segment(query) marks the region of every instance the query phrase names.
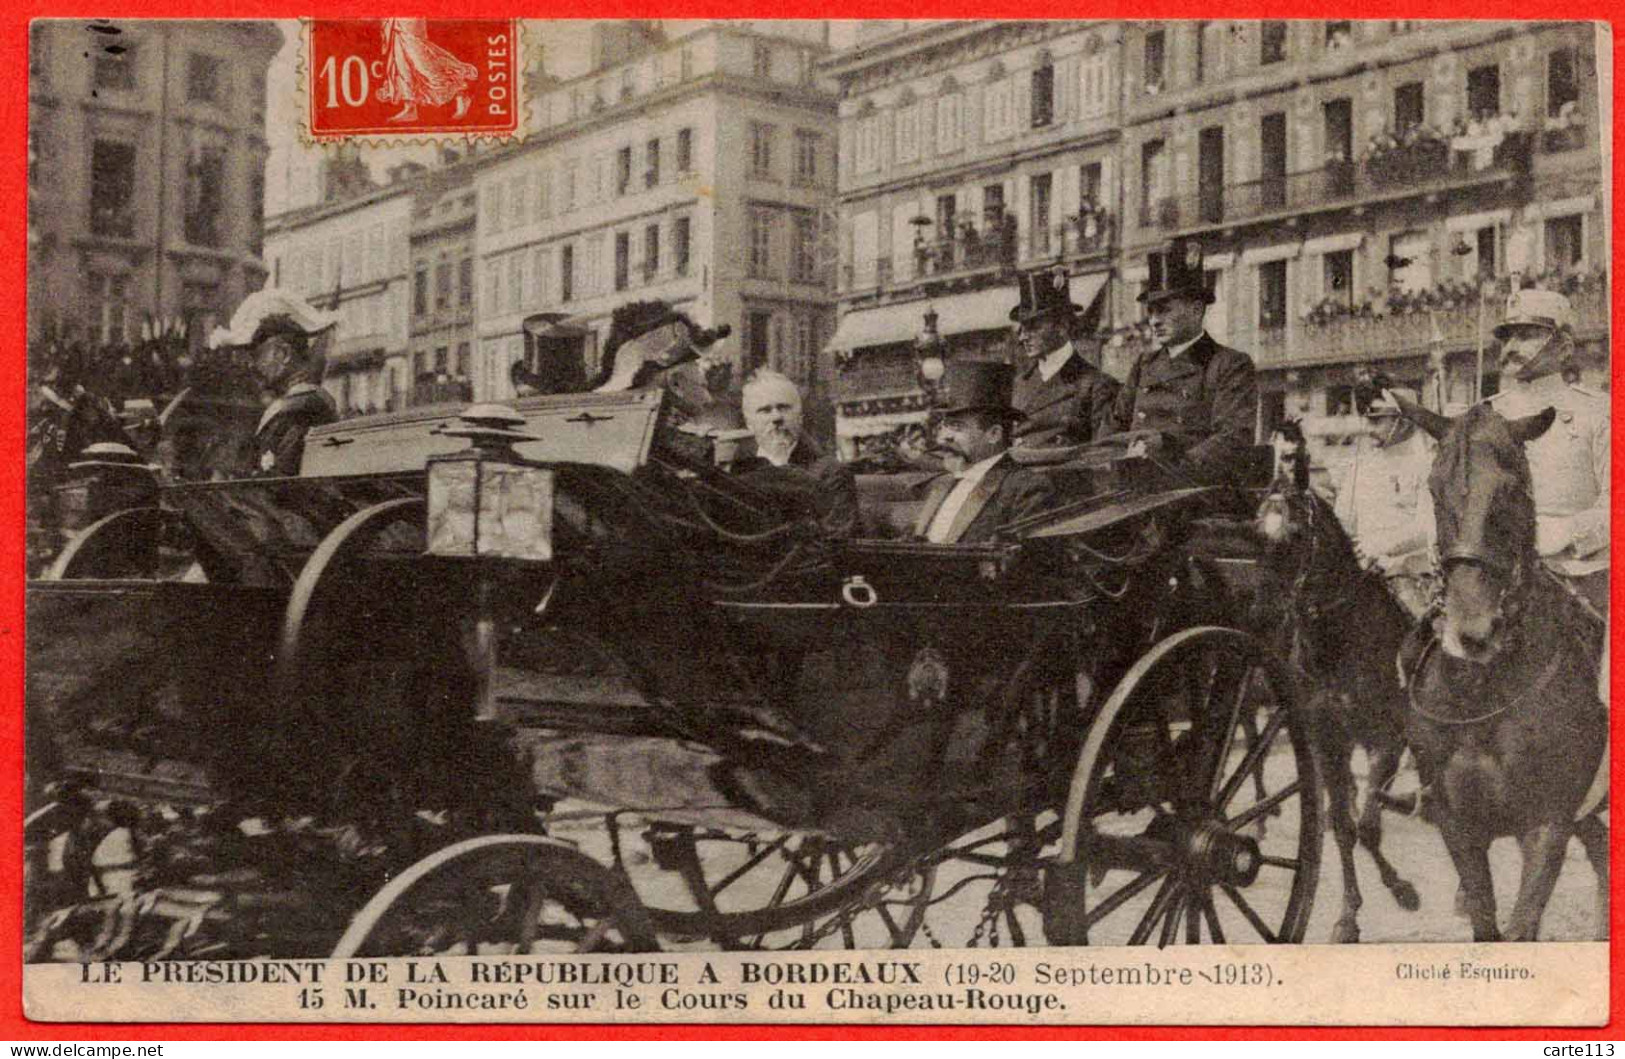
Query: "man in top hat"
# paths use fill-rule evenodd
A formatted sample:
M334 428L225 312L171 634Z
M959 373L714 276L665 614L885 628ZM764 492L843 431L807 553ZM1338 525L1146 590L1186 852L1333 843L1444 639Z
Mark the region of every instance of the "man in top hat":
M1374 383L1361 383L1354 394L1366 427L1338 486L1334 509L1364 564L1381 572L1397 600L1416 618L1423 616L1431 600L1425 581L1431 567L1430 544L1434 533L1432 504L1427 482L1434 454L1426 435L1401 414L1396 395L1416 403L1419 399L1415 390L1403 387L1381 389Z
M269 288L248 296L239 307L229 329L215 331L210 346L233 345L249 349L253 368L268 402L257 426L254 439L255 467L242 469L246 474L278 477L298 475L307 433L312 427L337 420L336 403L319 384L325 364L325 343L338 319L331 314L320 312L296 295Z
M1205 285L1202 248L1196 240L1176 239L1165 252L1150 255L1149 283L1139 299L1145 306L1156 348L1141 354L1130 370L1113 412L1115 431L1157 431L1171 441L1174 469L1199 484L1224 484L1236 481L1254 437L1258 398L1253 362L1247 354L1218 344L1203 328L1204 309L1215 300Z
M1514 291L1507 301L1504 318L1493 331L1500 344L1501 391L1491 399L1494 409L1510 419L1538 413L1549 407L1557 412L1551 428L1524 446L1530 467L1537 520L1537 548L1545 563L1604 615L1608 614L1610 414L1606 398L1578 383L1565 382L1561 368L1574 356L1573 311L1567 298L1558 292L1529 289Z
M858 526L858 502L855 478L849 467L823 452L803 430L803 401L795 382L780 373L765 369L756 371L744 384L742 396L743 417L756 441L756 455L734 462L732 472L752 485L785 501L790 508L815 519L826 535L843 538L853 536Z
M927 495L916 522L915 535L931 543L977 543L992 540L1002 526L1045 509L1055 500L1050 482L1044 475L1016 464L1009 456L1013 425L1023 417L1011 404L1014 370L1010 365L983 361L956 361L949 363L938 390L946 404L934 447L956 468L927 482Z
M1015 445L1030 447L1059 447L1086 443L1111 431L1110 422L1120 385L1087 358L1074 344L1074 337L1093 330L1095 312L1082 316L1082 308L1070 300L1068 273L1060 267L1022 273L1019 277L1019 303L1009 314L1016 326L1021 355L1014 387L1013 406L1025 416L1015 426Z

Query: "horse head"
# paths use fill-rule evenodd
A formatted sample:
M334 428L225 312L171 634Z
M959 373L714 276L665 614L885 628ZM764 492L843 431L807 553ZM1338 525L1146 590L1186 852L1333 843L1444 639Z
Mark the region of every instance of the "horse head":
M1525 588L1537 565L1535 508L1524 444L1544 434L1554 419L1554 409L1518 419L1506 419L1487 405L1477 405L1453 420L1400 399L1401 411L1439 442L1428 484L1435 508L1436 544L1444 582L1444 605L1440 644L1451 657L1480 664L1489 663L1506 649L1526 595Z

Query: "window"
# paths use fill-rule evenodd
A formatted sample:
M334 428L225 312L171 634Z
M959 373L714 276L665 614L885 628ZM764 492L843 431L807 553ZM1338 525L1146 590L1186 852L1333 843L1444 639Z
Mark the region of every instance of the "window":
M620 101L625 101L633 97L635 93L634 71L631 67L622 69L619 96Z
M1548 54L1547 79L1547 114L1549 118L1560 118L1565 116L1565 108L1570 112L1577 109L1579 104L1579 83L1577 54L1575 49L1567 47L1553 50Z
M645 188L655 188L660 182L661 154L661 144L659 138L652 138L647 141L645 155L646 160L645 181Z
M435 308L438 313L450 309L452 294L452 266L450 262L441 262L436 265L435 276Z
M920 155L920 104L916 103L901 108L895 112L895 133L896 137L895 154L898 162L903 163L918 162Z
M878 168L879 158L880 122L878 115L872 114L858 122L855 131L855 171L859 174L873 172Z
M772 274L772 263L771 256L774 215L771 211L764 209L753 209L749 216L748 275L759 278L770 278Z
M129 319L128 292L128 277L91 273L86 277L88 317L87 322L89 330L96 340L104 343L121 342L126 339Z
M508 194L509 226L515 228L525 225L528 220L526 213L530 205L530 177L528 173L510 180Z
M987 85L983 96L984 116L984 138L990 141L995 141L1008 137L1015 130L1015 94L1013 78L1004 77Z
M677 275L687 275L691 250L691 223L689 217L679 217L673 223L673 246L674 270Z
M466 379L469 375L470 343L465 341L458 344L454 368L455 376Z
M1141 195L1143 223L1150 224L1157 223L1158 214L1168 196L1168 169L1163 140L1153 140L1143 144L1141 150Z
M535 207L535 215L538 220L551 216L551 206L553 175L550 170L544 170L537 174L537 197Z
M1394 88L1394 124L1396 132L1402 132L1419 127L1425 123L1425 95L1423 82L1405 82Z
M574 246L566 245L561 249L560 264L560 301L567 303L573 301L574 291Z
M627 194L631 183L632 165L632 149L629 145L619 149L616 154L616 194L623 196Z
M1048 63L1032 70L1031 97L1031 125L1036 128L1046 126L1052 123L1054 116L1054 67Z
M49 35L44 26L36 23L29 28L29 76L43 83L49 83Z
M190 102L217 103L222 100L223 60L213 56L193 53L188 56L187 71L187 97Z
M1344 250L1325 254L1323 258L1323 286L1325 298L1347 308L1352 308L1354 303L1354 267L1352 250Z
M1262 116L1260 120L1260 203L1266 208L1279 208L1285 205L1286 196L1287 140L1286 113L1274 112Z
M1287 307L1287 261L1283 259L1263 263L1258 266L1258 325L1260 330L1277 330L1285 327Z
M577 203L579 164L576 160L567 161L562 171L561 209L566 212L574 209Z
M437 374L444 374L448 371L449 365L449 349L445 346L440 346L435 349L434 354L434 369Z
M532 250L530 286L532 293L532 304L539 307L545 305L549 300L548 268L548 250L544 247L538 247Z
M507 292L507 298L505 309L510 312L519 310L523 302L523 259L518 253L508 255L506 262Z
M683 80L691 79L694 72L693 53L691 48L685 47L680 50L680 66L679 77Z
M1268 65L1284 61L1286 57L1287 33L1287 23L1283 21L1265 21L1260 23L1260 65Z
M769 45L759 41L753 44L753 73L755 77L767 79L772 76L772 53Z
M1390 20L1389 25L1390 33L1394 35L1403 35L1413 32L1417 25L1416 20Z
M744 366L747 371L762 367L768 364L770 344L770 331L772 323L772 313L765 311L749 311L745 318L745 347L746 361Z
M1079 175L1080 206L1097 211L1103 207L1102 190L1102 165L1098 161L1081 165Z
M793 239L791 259L791 278L795 281L805 283L817 282L815 249L817 242L816 218L810 214L798 213L794 219Z
M960 150L963 145L963 95L957 91L940 97L937 104L936 127L937 150L940 155Z
M1196 21L1194 29L1193 41L1194 51L1193 61L1194 75L1194 82L1201 85L1206 79L1206 58L1207 37L1210 25L1208 21Z
M1152 95L1163 90L1165 83L1165 32L1161 30L1147 32L1144 41L1144 71L1143 84L1146 91Z
M1333 384L1327 386L1325 394L1325 407L1327 416L1344 416L1353 414L1355 410L1353 395L1353 387L1348 384Z
M679 173L690 173L693 168L693 129L684 127L678 131L676 145L676 165Z
M135 65L138 53L135 46L125 43L119 51L112 51L106 46L96 55L93 70L93 86L96 90L133 91L136 87Z
M1052 174L1045 173L1031 176L1029 197L1030 215L1030 251L1033 256L1047 255L1050 251L1051 241L1051 206Z
M773 174L773 142L775 134L775 128L772 124L757 122L751 124L752 162L752 175L758 178L771 178Z
M643 273L646 280L652 279L659 273L660 265L660 227L656 223L645 226L644 241Z
M135 146L111 141L95 141L92 146L91 173L89 204L92 231L94 235L124 238L134 238Z
M1108 112L1111 104L1110 77L1110 51L1104 49L1094 55L1083 57L1080 64L1079 114L1084 117L1100 116Z
M468 307L472 305L473 297L473 258L465 257L460 260L458 270L458 304L462 307Z
M413 296L413 312L415 316L422 316L428 313L428 271L426 266L419 266L414 273Z
M818 183L818 159L821 143L821 137L818 133L807 130L797 130L795 136L794 183L799 186L812 186Z
M1467 90L1468 112L1470 117L1477 120L1483 120L1500 114L1500 82L1498 65L1491 64L1474 68L1468 72Z
M224 203L226 152L223 146L203 146L188 157L184 230L187 242L197 246L218 247L222 245L224 235L221 222Z
M626 232L617 232L614 237L614 283L616 291L625 290L629 284L630 262L630 235Z
M1567 269L1581 266L1585 260L1583 215L1575 214L1567 216L1547 219L1545 223L1545 264L1547 268Z
M1328 51L1336 52L1344 50L1351 46L1353 42L1352 22L1346 20L1325 22L1323 40Z

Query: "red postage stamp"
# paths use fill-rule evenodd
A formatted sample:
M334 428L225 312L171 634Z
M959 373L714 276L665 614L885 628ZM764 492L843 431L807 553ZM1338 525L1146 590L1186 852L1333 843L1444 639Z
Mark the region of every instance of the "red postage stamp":
M305 76L307 127L313 139L338 139L452 134L509 137L518 134L522 119L522 83L519 74L520 26L516 19L459 19L390 18L369 20L312 20L307 22Z

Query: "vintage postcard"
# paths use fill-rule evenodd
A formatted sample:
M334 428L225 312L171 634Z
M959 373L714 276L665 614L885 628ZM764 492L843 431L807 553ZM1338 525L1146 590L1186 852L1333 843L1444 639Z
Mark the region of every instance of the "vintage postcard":
M1609 730L1611 31L1583 21L545 20L541 19L35 20L28 31L27 502L23 1013L34 1022L370 1022L1600 1027L1609 1021Z

